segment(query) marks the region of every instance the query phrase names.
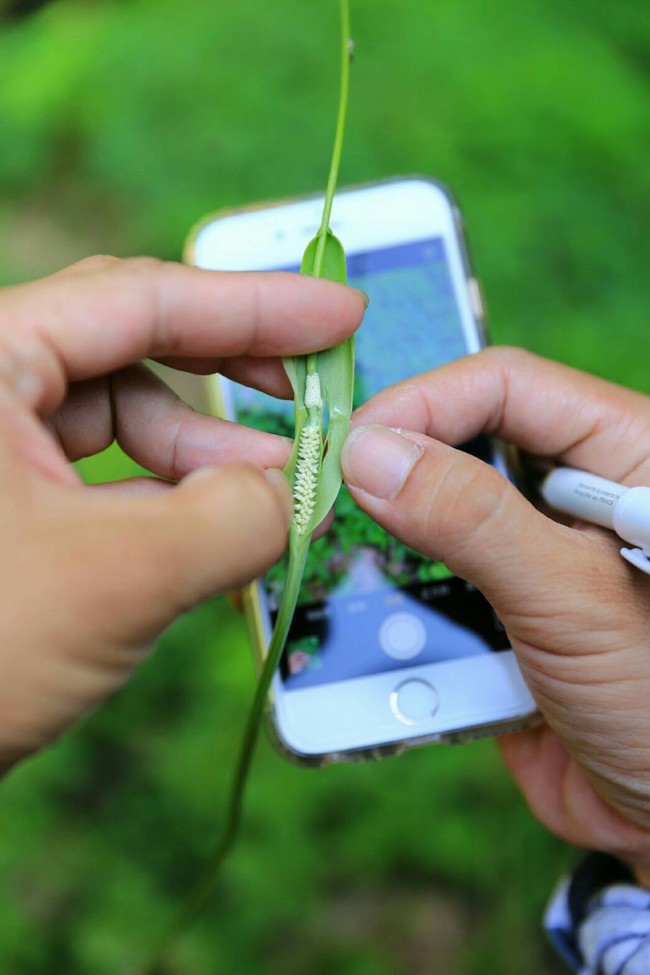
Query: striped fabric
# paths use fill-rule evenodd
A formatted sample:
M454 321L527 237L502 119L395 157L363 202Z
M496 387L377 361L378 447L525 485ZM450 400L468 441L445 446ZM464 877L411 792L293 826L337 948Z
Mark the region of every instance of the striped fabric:
M556 948L577 975L650 975L650 892L628 883L614 883L599 890L590 897L581 911L576 915L572 886L574 877L560 883L550 903L545 916L545 928Z
M601 975L650 975L650 892L630 885L621 884L608 887L592 899L587 916L579 928L578 940L586 965L585 972Z

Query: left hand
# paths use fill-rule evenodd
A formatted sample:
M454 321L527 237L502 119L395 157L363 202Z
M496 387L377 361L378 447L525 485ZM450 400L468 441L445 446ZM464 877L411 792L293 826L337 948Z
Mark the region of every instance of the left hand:
M284 551L291 512L290 490L279 470L289 455L287 441L193 412L137 362L148 356L195 373L219 371L279 396L291 393L278 357L315 351L345 339L361 321L366 302L352 288L293 274L233 274L204 271L147 259L93 258L40 281L0 291L0 531L4 567L0 596L0 766L7 767L44 744L124 681L155 638L175 616L209 596L245 583L265 571ZM69 461L101 451L114 440L139 463L159 476L95 488L84 486Z

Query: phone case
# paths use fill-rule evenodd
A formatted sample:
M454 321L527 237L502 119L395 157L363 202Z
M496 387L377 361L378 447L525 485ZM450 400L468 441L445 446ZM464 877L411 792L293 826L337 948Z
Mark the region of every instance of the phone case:
M401 754L407 750L431 744L455 744L518 731L537 723L540 719L538 713L479 726L470 726L450 731L400 739L387 744L366 748L345 750L319 755L307 755L298 753L284 743L274 716L275 702L272 689L267 702L265 721L269 737L283 756L293 763L304 767L321 768L336 763L347 763L377 760ZM436 185L447 196L453 215L472 309L483 345L489 345L483 303L478 283L472 272L460 211L447 187L429 177L413 175L405 177L397 176L380 182L388 183L412 179L424 179ZM242 591L243 603L257 674L261 671L266 650L265 629L257 582L253 582ZM287 203L316 198L322 194L307 194L288 199L219 210L201 219L190 232L184 250L184 261L194 264L194 241L202 228L217 218L282 206ZM226 417L227 412L219 377L215 375L203 378L204 399L211 414ZM509 476L516 484L519 465L517 450L498 443L498 448ZM361 189L365 186L377 186L377 181L344 189Z

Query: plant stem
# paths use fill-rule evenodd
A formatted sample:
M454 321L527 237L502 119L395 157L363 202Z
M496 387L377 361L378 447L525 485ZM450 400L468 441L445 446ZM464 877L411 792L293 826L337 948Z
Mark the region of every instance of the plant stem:
M321 222L318 234L319 239L315 257L313 274L317 277L321 276L326 239L329 229L331 213L334 195L337 184L345 132L349 87L349 80L351 53L349 6L348 0L340 0L341 32L341 57L340 90L336 130Z
M247 720L230 792L223 834L204 871L156 946L148 963L137 975L156 975L168 953L197 917L208 901L224 860L234 845L240 826L244 792L269 690L285 645L297 602L312 534L301 534L294 523L289 534L289 561L285 586L267 653ZM348 97L350 52L348 0L340 0L341 24L341 83L336 131L321 223L318 233L313 268L309 271L313 276L322 277L332 204L337 181L343 144ZM318 371L318 353L307 355L306 371L311 376ZM322 407L316 407L309 410L309 422L322 428Z
M247 721L231 787L225 825L221 840L211 856L207 867L185 900L181 908L156 947L146 968L139 975L156 975L158 967L174 944L196 918L209 899L222 864L237 838L241 816L244 789L259 731L269 689L285 644L297 601L311 536L303 536L298 540L292 540L286 586L279 609L272 636Z

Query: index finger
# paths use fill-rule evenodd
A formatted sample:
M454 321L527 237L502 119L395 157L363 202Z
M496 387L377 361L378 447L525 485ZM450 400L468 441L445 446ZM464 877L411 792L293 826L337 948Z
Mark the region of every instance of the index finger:
M0 320L8 324L0 336L3 374L20 371L19 391L29 395L31 405L53 409L61 399L66 380L80 380L107 373L144 358L214 358L216 372L220 359L235 356L281 356L302 354L335 345L350 335L362 320L365 304L361 293L340 284L284 272L215 272L144 258L122 260L106 258L83 263L35 283L8 288L0 296Z
M643 395L519 349L493 347L389 388L372 399L355 414L354 423L380 423L420 432L451 445L458 445L481 433L492 434L538 456L552 457L577 468L583 468L618 481L641 483L649 478L650 399Z

